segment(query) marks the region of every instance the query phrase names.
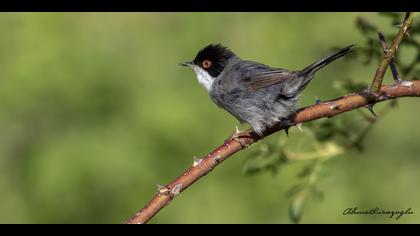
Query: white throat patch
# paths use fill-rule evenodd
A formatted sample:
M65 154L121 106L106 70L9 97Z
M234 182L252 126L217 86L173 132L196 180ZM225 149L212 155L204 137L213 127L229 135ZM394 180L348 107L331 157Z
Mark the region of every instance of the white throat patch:
M198 82L203 86L204 86L207 91L209 92L211 89L211 88L213 81L217 78L211 77L211 76L208 72L197 66L194 66L193 69L196 74Z

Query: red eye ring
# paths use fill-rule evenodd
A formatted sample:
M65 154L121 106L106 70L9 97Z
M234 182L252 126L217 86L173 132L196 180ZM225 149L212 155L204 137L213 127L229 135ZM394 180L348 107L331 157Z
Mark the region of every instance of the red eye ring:
M204 69L208 69L207 68L211 67L212 63L210 60L205 60L202 62L202 66Z

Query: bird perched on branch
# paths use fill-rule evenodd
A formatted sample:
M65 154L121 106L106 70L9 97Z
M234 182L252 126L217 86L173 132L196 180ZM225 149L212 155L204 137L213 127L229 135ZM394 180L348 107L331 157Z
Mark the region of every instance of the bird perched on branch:
M284 125L290 125L289 116L296 112L299 95L314 77L315 72L337 59L351 53L351 49L353 45L343 48L337 52L315 62L301 70L297 71L292 71L285 69L275 68L256 62L243 60L229 49L219 44L215 45L212 44L205 47L199 51L193 61L181 63L180 65L191 67L194 71L197 77L198 82L207 90L213 102L230 113L242 123L246 122L250 124L258 135L261 135L265 129L270 127L279 122ZM236 137L241 135L237 132Z

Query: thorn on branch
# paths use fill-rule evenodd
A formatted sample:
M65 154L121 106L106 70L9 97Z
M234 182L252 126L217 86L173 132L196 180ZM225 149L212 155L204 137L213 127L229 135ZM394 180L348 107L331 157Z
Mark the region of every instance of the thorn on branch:
M239 130L238 126L235 126L235 130L236 134L237 134L241 133L240 128Z
M338 108L342 105L334 103L331 105L330 104L330 109L333 110L341 110Z
M164 186L157 184L156 183L157 189L158 187L157 194L164 195L169 195L170 190L169 189L167 186Z
M202 162L202 159L195 157L193 157L193 167L197 166L198 165Z
M303 132L302 127L302 123L297 123L296 126L299 130L301 132Z
M374 106L374 104L368 104L364 106L364 107L376 117L377 117L376 113L375 113L373 108Z

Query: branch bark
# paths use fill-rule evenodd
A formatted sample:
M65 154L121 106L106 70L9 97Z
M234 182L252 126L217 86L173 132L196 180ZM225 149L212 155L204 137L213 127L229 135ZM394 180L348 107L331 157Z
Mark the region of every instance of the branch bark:
M196 181L210 172L219 164L243 148L239 142L235 140L229 140L198 161L194 161L194 165L176 179L167 185L159 188L158 192L155 197L127 222L130 224L141 224L146 223L156 214L180 193L190 186ZM381 95L372 101L366 92L351 94L332 100L300 109L293 117L292 120L295 124L299 124L327 117L332 117L367 105L371 103L376 103L392 99L403 97L420 97L420 80L414 80L382 86L380 91ZM242 142L250 145L274 133L287 127L274 126L259 136L251 130L249 136L240 138Z

